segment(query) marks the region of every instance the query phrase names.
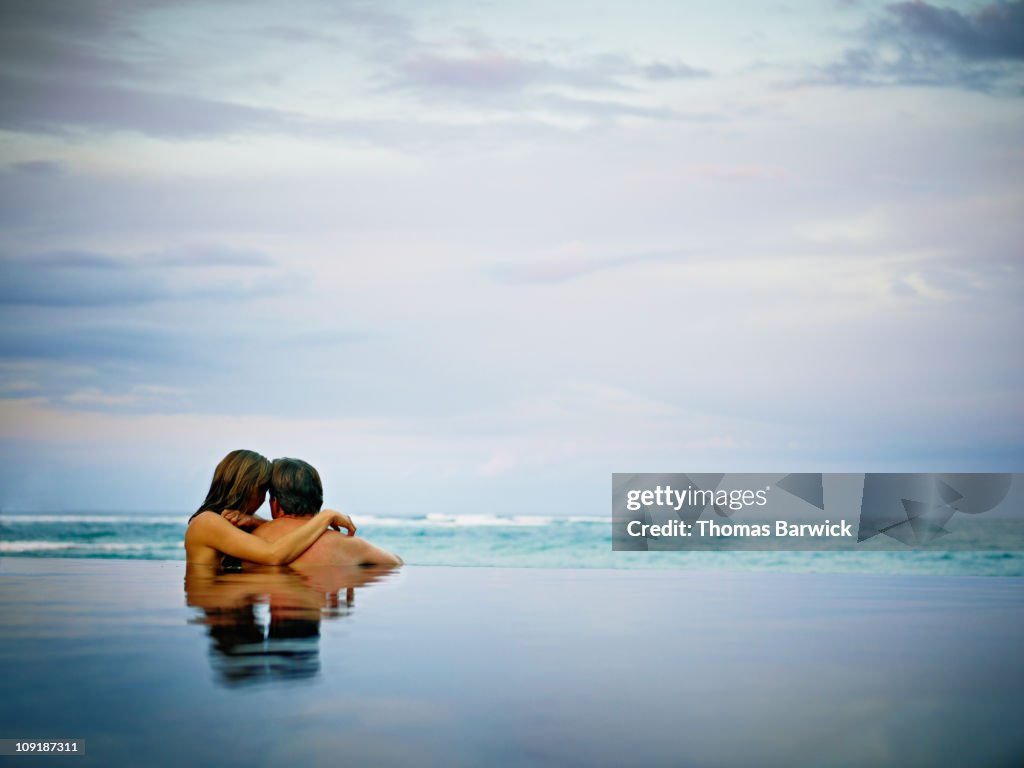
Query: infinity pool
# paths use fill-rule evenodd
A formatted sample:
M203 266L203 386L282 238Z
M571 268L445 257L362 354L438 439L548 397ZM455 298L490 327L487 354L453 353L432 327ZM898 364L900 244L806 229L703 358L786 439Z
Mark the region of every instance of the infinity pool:
M1024 578L999 578L413 567L390 573L340 571L189 574L181 562L20 559L0 559L0 738L86 741L84 756L32 757L32 762L80 765L691 766L1017 765L1024 756Z

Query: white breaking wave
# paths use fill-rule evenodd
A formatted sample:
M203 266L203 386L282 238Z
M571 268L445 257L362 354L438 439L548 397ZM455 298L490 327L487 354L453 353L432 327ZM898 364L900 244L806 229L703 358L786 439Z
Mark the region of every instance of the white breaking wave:
M427 515L424 522L441 527L493 527L497 526L512 527L533 527L546 526L553 522L554 518L543 516L510 516L506 517L488 514L449 515L437 513Z
M380 527L398 527L421 526L424 522L423 518L403 517L386 517L353 513L355 515L353 519L357 526L368 525L372 525Z
M483 527L522 527L526 526L535 527L544 526L557 521L556 518L540 516L509 516L505 517L496 515L453 515L437 513L414 517L364 515L353 512L352 517L358 527L369 526L385 528L418 528Z
M72 542L26 541L22 541L12 542L4 541L0 543L0 552L21 552L51 550L60 550L73 548L80 545Z
M187 524L188 516L159 516L126 514L122 515L65 515L43 514L39 515L27 514L0 514L0 524L52 524L59 523L124 524L180 524L183 528Z
M363 515L353 511L353 518L358 526L367 525L382 527L538 527L554 524L595 523L609 523L609 518L589 516L567 516L517 515L505 516L490 514L454 514L434 513L423 516L391 516ZM183 528L187 525L188 515L184 513L180 516L127 514L122 515L28 514L0 514L0 525L66 524L143 525L177 525Z
M76 542L30 541L0 541L0 552L14 553L25 552L65 550L74 549L86 550L91 552L144 550L168 546L151 543L98 543Z

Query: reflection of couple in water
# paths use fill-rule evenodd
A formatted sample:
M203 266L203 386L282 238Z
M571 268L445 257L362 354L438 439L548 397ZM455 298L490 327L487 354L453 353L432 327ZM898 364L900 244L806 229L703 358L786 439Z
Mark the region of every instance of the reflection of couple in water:
M229 454L218 464L205 502L190 519L185 538L186 557L189 564L213 565L242 563L272 565L368 565L395 566L403 564L401 558L385 551L354 535L356 528L348 515L322 508L323 490L319 474L311 465L298 459L282 458L272 462L252 451L238 450ZM272 520L268 521L254 515L269 493ZM341 536L340 528L347 529L348 536Z
M388 570L402 564L402 559L355 536L355 526L347 515L323 508L323 487L317 470L302 460L283 458L271 462L256 452L240 450L228 454L217 467L205 502L190 519L185 538L187 564L185 586L188 604L203 609L199 622L208 625L216 667L225 683L312 676L319 670L319 634L321 617L345 615L354 602L354 588L376 581ZM254 515L270 493L271 521ZM290 566L271 570L260 566ZM342 608L339 592L346 590Z
M190 566L186 572L185 587L188 605L202 610L190 623L206 625L211 642L211 662L220 683L230 686L311 678L320 672L319 640L321 620L348 616L354 607L356 589L384 578L392 569L384 567L314 566L274 569L258 568L250 572L238 573L205 566Z

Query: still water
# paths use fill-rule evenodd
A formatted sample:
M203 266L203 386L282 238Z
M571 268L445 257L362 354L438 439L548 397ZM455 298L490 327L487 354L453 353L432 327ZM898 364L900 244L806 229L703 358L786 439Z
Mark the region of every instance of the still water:
M0 738L86 739L85 756L35 759L45 763L73 759L76 765L317 765L574 766L1011 765L1024 757L1021 692L1024 681L1024 581L1018 578L417 567L386 573L359 571L227 573L188 572L181 562L5 558L0 561Z

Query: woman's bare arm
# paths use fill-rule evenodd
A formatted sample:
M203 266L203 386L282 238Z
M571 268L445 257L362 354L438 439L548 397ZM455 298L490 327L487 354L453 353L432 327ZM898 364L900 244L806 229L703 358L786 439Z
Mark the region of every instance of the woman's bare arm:
M269 521L259 517L254 514L246 514L238 510L229 509L220 513L221 517L225 519L236 527L247 532L251 532Z
M290 563L298 557L307 549L334 523L344 527L353 526L347 516L328 510L322 510L298 528L272 543L240 530L226 520L214 513L200 515L191 523L195 543L209 547L227 555L251 562L269 565L282 565Z

